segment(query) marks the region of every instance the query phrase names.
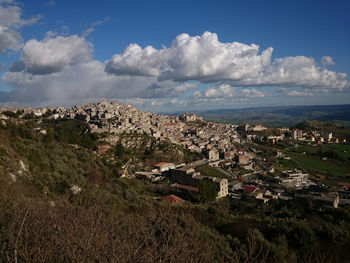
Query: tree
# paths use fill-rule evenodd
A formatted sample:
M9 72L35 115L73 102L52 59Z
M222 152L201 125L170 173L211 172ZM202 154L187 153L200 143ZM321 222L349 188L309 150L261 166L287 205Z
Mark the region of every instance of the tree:
M14 112L10 111L6 111L2 113L8 117L10 117L17 118L18 116L18 114Z
M213 182L212 181L207 179L204 179L199 182L199 190L200 200L204 201L207 200L212 201L216 199L218 191L217 190L217 185Z
M28 119L26 120L33 119L35 116L33 112L32 112L30 113L26 113L23 117L23 119Z

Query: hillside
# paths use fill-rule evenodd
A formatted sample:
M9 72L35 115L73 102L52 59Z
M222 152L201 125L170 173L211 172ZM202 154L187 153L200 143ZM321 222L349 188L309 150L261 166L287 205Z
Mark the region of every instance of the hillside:
M104 133L93 133L86 123L76 120L50 120L45 117L19 118L15 116L0 123L0 262L194 262L299 262L323 258L331 262L350 257L348 251L350 236L350 209L328 209L321 211L314 209L311 204L303 201L289 202L275 200L266 205L252 200L232 200L227 198L216 201L205 201L187 202L177 205L157 200L156 197L179 193L170 187L167 181L154 183L144 180L120 178L125 164L131 162L130 170L151 169L154 163L163 160L184 161L189 162L201 157L190 153L166 140L156 140L146 134L130 133L114 134L119 140L105 152L97 154L95 146L108 144L108 135Z
M326 121L346 126L350 126L350 104L344 105L324 105L302 106L261 107L257 108L231 109L213 110L198 112L197 114L208 120L241 123L262 124L273 127L276 126L291 126L303 121L310 120Z

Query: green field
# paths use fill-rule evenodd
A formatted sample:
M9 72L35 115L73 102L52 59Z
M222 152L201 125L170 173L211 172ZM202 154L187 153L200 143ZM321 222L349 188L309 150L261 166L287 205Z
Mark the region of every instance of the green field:
M324 157L320 155L320 152L333 152L335 156L339 157L338 158L334 158L332 159L337 159L340 161L345 161L347 164L350 160L350 145L340 144L320 144L322 145L317 145L313 146L309 145L302 145L301 147L291 150L300 153L304 153L318 157Z
M208 165L200 165L202 166L197 166L195 169L196 171L201 173L201 175L213 177L226 178L230 178L227 175L219 171L219 170Z
M292 153L291 155L290 153L291 159L291 160L295 161L300 168L316 172L322 173L326 173L331 175L340 176L350 176L350 165L347 163L341 163L337 161L331 160L324 160L310 156L297 154Z
M295 150L299 151L297 152L305 152L311 154L315 154L318 150L327 151L333 151L340 155L340 156L346 160L350 157L350 145L342 144L323 144L321 145L312 146L310 145L303 145Z
M332 184L335 184L340 181L344 180L349 181L350 179L350 145L340 144L332 144L310 145L305 143L299 143L299 147L295 148L283 148L276 146L274 148L270 147L265 148L275 151L283 151L285 155L290 157L290 160L286 160L271 158L270 159L277 169L280 170L292 169L297 168L309 173L311 177L324 178L325 182ZM330 153L332 157L327 157Z
M339 154L345 159L348 160L350 157L350 145L340 144L329 144L325 145L325 148L329 148L327 149L335 151Z

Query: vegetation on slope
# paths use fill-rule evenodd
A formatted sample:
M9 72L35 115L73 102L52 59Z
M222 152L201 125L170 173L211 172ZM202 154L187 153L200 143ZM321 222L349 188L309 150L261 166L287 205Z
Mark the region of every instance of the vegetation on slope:
M173 144L168 140L158 140L146 134L140 134L136 133L130 134L125 133L120 136L118 143L112 148L112 152L117 161L116 165L120 167L129 160L132 160L133 170L140 170L144 169L148 170L152 170L155 164L160 162L183 163L181 162L189 163L195 160L202 158L202 155L197 153L192 153L188 150L178 145Z
M306 202L300 201L286 202L275 200L268 204L263 204L248 200L240 201L227 199L174 205L156 200L152 197L171 193L167 183L152 184L148 182L118 178L115 165L107 161L110 156L96 155L91 148L99 142L81 123L53 122L39 124L32 120L29 120L20 125L10 124L0 129L0 262L219 262L343 262L350 258L348 249L350 237L350 208L316 210L311 201ZM114 154L142 160L149 146L128 149L120 143L122 149L116 154L117 148L111 149ZM152 149L168 151L167 145L159 146L154 145ZM47 135L41 134L37 127L45 124ZM80 186L81 191L75 194L70 188L74 185ZM151 151L149 156L159 156ZM61 125L75 128L65 129Z

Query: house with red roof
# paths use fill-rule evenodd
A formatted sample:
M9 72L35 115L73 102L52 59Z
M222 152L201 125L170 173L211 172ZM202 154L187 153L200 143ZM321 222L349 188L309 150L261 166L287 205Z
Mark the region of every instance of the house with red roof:
M173 163L161 162L156 164L155 163L154 168L155 168L159 171L162 172L167 171L171 169L175 169L175 165Z
M245 185L244 188L245 191L249 193L251 193L255 191L255 190L259 188L256 186L249 185Z
M108 151L111 147L110 145L100 145L96 146L96 151L99 153L104 153Z
M160 200L165 201L171 202L173 204L177 204L185 202L186 201L181 198L175 195L167 195L169 196L160 197Z

